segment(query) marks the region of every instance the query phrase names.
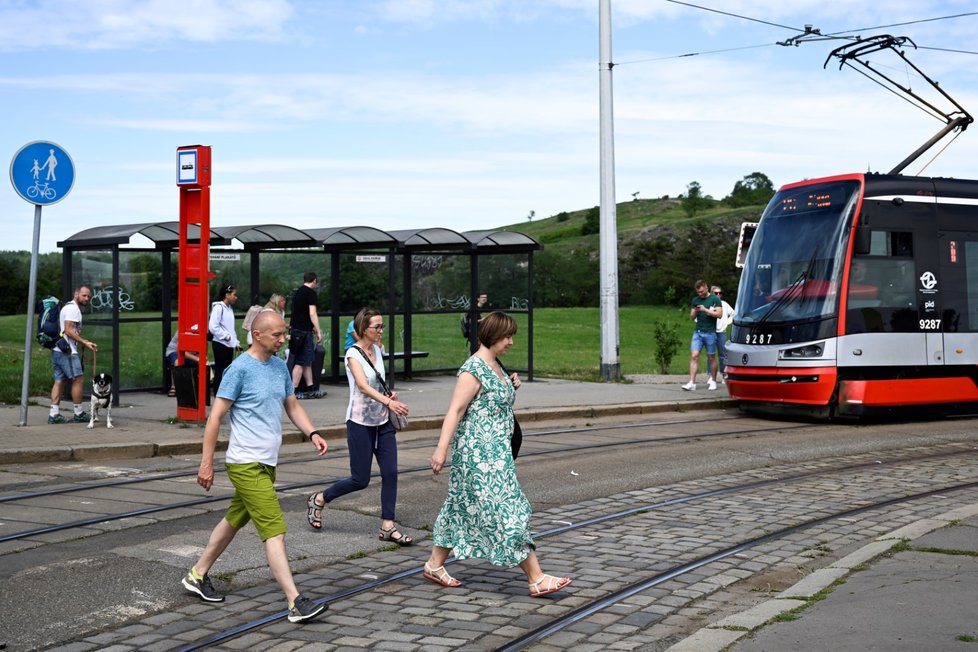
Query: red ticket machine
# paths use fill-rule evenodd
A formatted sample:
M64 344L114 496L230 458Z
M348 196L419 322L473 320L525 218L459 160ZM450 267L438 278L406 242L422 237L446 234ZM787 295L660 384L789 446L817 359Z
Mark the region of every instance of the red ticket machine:
M209 298L208 281L214 276L209 270L211 155L211 146L195 145L177 148L177 184L180 194L179 208L180 218L178 279L178 347L177 366L183 366L185 352L197 353L199 360L195 385L196 401L186 402L178 398L177 419L200 421L206 420L206 408L209 391L207 357L208 307Z

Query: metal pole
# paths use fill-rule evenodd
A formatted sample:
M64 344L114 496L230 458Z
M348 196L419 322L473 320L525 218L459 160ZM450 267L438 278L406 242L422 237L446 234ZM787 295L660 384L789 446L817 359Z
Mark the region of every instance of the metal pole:
M600 263L601 375L604 380L620 380L619 345L617 231L615 188L613 119L611 33L610 0L600 0L599 32L600 50L599 70L600 82L600 223L599 245Z
M23 374L20 419L19 426L27 426L27 415L31 361L33 323L35 314L36 290L38 267L39 245L39 239L42 209L41 205L35 204L34 227L29 278L28 299L25 335L24 366Z

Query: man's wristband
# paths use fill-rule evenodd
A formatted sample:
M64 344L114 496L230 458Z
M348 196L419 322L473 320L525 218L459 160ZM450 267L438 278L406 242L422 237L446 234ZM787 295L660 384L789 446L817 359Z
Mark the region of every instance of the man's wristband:
M322 439L322 437L321 433L317 430L312 430L308 435L309 439L311 440L313 436L319 435Z

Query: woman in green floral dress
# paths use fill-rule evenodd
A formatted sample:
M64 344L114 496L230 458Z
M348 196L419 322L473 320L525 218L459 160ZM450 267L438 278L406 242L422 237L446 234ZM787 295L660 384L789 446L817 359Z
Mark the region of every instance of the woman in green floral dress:
M479 350L462 365L431 464L435 475L443 469L450 443L453 448L448 494L434 526L432 553L424 568L424 578L449 588L462 585L444 569L444 561L453 551L457 559L484 558L493 564L509 567L518 565L527 575L530 595L536 597L555 592L570 584L572 580L545 574L540 568L530 530L531 507L517 480L511 446L514 423L512 405L521 382L516 372L506 377L496 358L509 349L517 329L516 321L498 310L480 320L478 328Z

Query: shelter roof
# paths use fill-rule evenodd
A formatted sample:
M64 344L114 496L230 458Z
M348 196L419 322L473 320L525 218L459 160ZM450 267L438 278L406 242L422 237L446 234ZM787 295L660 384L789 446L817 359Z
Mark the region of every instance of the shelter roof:
M317 240L307 231L300 230L287 225L270 224L252 225L212 228L212 232L217 232L229 240L237 239L246 250L257 249L297 247L313 247L318 245Z
M461 233L445 228L428 228L412 230L385 231L369 226L355 226L303 229L277 224L263 224L219 227L211 226L210 246L231 246L235 240L247 250L281 249L303 247L318 247L334 252L361 249L397 249L406 253L414 251L449 251L486 253L490 251L523 252L542 249L542 245L532 238L516 231L472 231ZM178 247L180 222L166 222L100 226L81 231L58 243L59 248L88 249L129 244L132 237L138 234L153 242L155 249L172 249ZM199 226L192 224L187 228L190 239L199 239Z
M107 246L128 244L134 235L140 234L152 241L158 249L178 247L180 223L176 221L171 222L130 224L126 225L110 225L95 227L81 231L56 244L63 248L92 248ZM228 245L232 242L218 230L211 228L210 246ZM200 227L192 223L188 228L188 237L197 241L200 236Z
M380 248L392 248L397 246L398 242L391 234L373 227L365 226L350 226L344 227L307 229L306 232L324 248L328 251L339 251L355 249Z
M497 230L499 231L489 230L485 231L470 231L463 233L473 244L479 250L488 249L505 250L515 252L523 252L542 249L542 245L532 238L522 233L515 231Z
M448 228L426 228L414 230L401 230L389 232L401 243L401 248L406 251L423 251L466 250L470 249L472 245L471 241L462 234Z

